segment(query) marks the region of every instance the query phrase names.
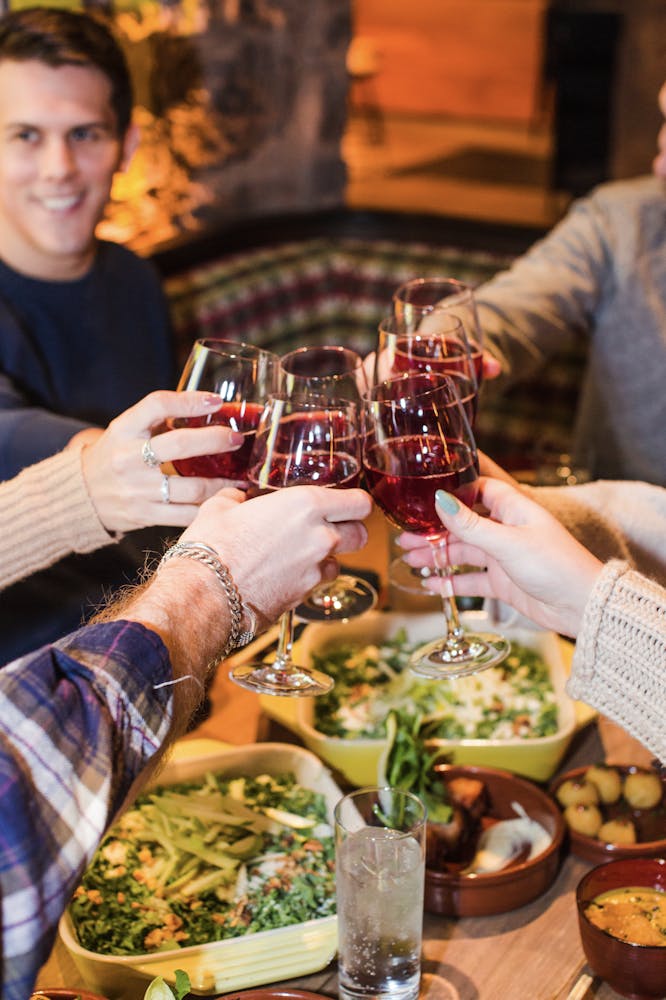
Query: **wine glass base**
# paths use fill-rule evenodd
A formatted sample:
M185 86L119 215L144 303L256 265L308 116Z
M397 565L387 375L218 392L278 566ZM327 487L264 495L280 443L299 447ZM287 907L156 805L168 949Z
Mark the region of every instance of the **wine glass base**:
M251 663L238 665L230 671L229 676L239 686L256 693L276 696L293 697L310 697L325 694L335 685L333 679L322 672L279 661L271 663Z
M378 592L367 582L360 578L345 574L340 576L330 584L323 584L315 588L295 610L295 615L301 620L310 622L343 621L356 617L374 608L378 600Z
M432 679L454 678L473 674L499 664L504 660L510 651L511 646L508 639L493 633L475 633L465 632L461 644L457 646L447 642L446 638L435 640L415 650L409 661L409 668L412 673Z
M389 584L403 592L423 597L433 596L438 599L439 595L428 590L424 587L424 583L428 578L437 575L437 571L430 567L414 567L409 565L401 555L392 560L389 566L388 575Z

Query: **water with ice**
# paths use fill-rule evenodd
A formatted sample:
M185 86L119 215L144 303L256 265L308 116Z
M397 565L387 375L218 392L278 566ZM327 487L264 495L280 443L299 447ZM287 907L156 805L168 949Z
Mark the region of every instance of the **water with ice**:
M421 846L414 837L383 828L367 827L347 836L339 846L336 858L336 872L339 931L339 989L342 1000L369 1000L374 997L389 1000L411 1000L418 996L423 909L424 867Z

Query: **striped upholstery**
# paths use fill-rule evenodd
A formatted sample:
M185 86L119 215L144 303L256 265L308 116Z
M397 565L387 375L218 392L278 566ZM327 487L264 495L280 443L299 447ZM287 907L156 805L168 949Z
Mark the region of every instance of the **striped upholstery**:
M164 284L170 302L178 360L183 364L193 340L205 336L240 340L260 345L281 354L303 344L322 343L346 344L364 354L374 348L378 322L390 303L392 293L399 284L415 276L450 275L476 286L510 263L511 255L423 243L372 239L318 237L287 242L224 255L165 278ZM480 446L509 468L524 468L537 460L536 451L541 440L550 452L567 452L583 352L579 350L553 360L529 385L517 387L485 404L482 396L477 432Z

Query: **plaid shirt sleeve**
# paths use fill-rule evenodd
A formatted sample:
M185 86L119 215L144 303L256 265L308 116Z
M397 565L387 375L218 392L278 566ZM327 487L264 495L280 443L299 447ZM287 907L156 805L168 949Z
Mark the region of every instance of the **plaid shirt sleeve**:
M53 946L58 920L103 834L126 797L132 783L163 742L171 723L171 686L156 687L172 678L167 649L157 635L137 623L119 621L89 626L0 670L0 877L2 916L2 1000L27 1000L39 969Z

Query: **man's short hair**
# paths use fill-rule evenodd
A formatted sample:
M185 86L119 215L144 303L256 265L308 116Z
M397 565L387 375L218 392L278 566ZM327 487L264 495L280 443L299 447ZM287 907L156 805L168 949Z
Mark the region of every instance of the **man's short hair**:
M111 104L116 116L119 135L123 136L130 125L133 102L132 84L128 66L123 51L107 26L98 19L87 14L57 8L31 7L8 12L0 18L0 62L4 59L18 61L37 60L55 68L65 65L88 66L99 69L111 82Z

